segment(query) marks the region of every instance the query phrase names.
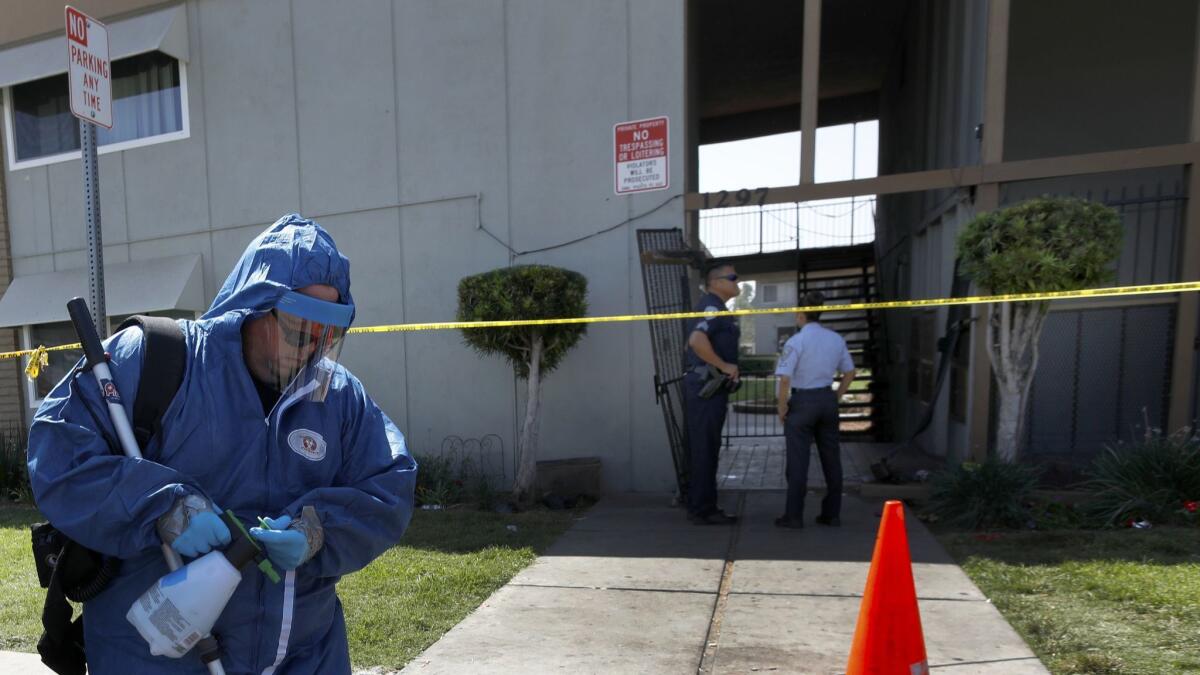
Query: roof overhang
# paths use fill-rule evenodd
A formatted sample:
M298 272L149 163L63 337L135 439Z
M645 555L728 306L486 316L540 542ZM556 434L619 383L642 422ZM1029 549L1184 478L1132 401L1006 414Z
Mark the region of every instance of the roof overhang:
M205 307L201 255L193 254L150 260L104 265L106 315L119 316L168 310L203 311ZM0 300L0 328L58 322L69 320L66 304L73 297L89 297L89 276L87 268L23 276L15 278Z
M161 51L184 62L189 61L188 30L185 6L179 5L108 23L110 43L110 59L114 61L127 57L154 51ZM65 28L62 34L0 50L0 88L57 75L67 71L67 50Z

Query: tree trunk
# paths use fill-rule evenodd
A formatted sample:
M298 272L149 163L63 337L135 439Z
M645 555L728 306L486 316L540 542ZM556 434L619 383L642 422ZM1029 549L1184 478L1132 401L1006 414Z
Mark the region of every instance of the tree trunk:
M1011 463L1015 461L1017 457L1024 426L1024 420L1027 397L1022 396L1019 388L1001 385L999 390L998 413L996 427L996 456L1003 461Z
M536 472L536 461L540 418L541 388L540 365L543 349L543 337L539 334L532 338L529 371L527 382L527 407L518 442L518 467L513 492L514 499L518 502L532 502Z
M1003 461L1012 462L1017 459L1026 423L1026 408L1039 357L1038 344L1047 309L1045 303L1002 303L991 307L989 314L988 351L998 385L998 406L996 426L996 456Z

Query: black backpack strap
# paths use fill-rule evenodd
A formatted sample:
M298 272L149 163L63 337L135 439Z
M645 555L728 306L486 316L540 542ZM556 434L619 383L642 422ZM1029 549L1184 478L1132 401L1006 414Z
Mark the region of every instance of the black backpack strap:
M134 403L132 426L140 448L145 449L151 439L161 432L163 416L170 405L183 380L187 363L187 350L183 332L176 320L164 317L135 315L123 322L118 330L137 325L143 331L144 341L141 375Z
M103 556L72 541L48 523L35 526L32 533L33 547L40 584L48 589L41 618L44 630L37 647L44 663L60 675L84 675L86 668L82 612L73 619L73 609L68 600L85 603L103 590L119 570L120 559ZM188 362L184 332L174 319L136 315L122 323L118 330L137 325L142 331L144 338L141 375L134 406L132 423L138 444L143 450L153 437L161 432L162 418L182 383Z
M82 623L82 613L72 620L73 608L68 602L63 586L67 565L63 564L69 547L74 544L49 523L39 523L32 526L32 542L40 585L47 590L42 615L43 632L36 647L43 662L55 672L61 675L84 675L86 669Z
M44 631L39 640L37 646L42 662L59 675L84 675L86 671L86 660L81 611L78 617L72 620L73 608L67 601L61 585L60 572L61 568L56 568L51 579L43 609L42 620Z

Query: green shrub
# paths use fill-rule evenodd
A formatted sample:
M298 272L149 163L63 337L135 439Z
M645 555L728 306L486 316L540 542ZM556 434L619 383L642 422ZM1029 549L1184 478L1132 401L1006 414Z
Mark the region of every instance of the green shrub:
M1037 469L1021 464L1005 463L993 457L981 464L967 463L935 473L931 479L931 494L927 512L938 520L956 527L975 529L1023 528L1030 520L1031 513L1026 505L1040 475Z
M1035 525L1037 530L1070 530L1087 529L1092 525L1086 513L1074 504L1054 499L1033 499L1028 505L1030 521Z
M459 283L457 319L461 321L498 321L520 319L524 320L583 317L587 310L587 280L581 274L565 269L542 265L524 265L498 269L461 279ZM468 345L482 355L502 355L512 365L518 377L525 379L529 377L531 342L537 336L545 343L540 368L542 376L555 370L565 356L586 332L586 324L543 325L461 330L463 337Z
M24 429L13 424L0 431L0 501L15 501L33 504L33 499L26 461L26 443Z
M465 484L456 474L455 464L451 458L439 455L415 456L418 467L415 494L417 505L430 505L445 506L462 502Z
M1116 210L1103 204L1070 198L1044 196L980 215L963 228L956 242L956 250L962 264L962 272L983 288L995 293L1014 293L1082 289L1109 281L1114 276L1114 263L1120 254L1123 237L1123 223Z
M1134 520L1146 519L1155 524L1195 524L1196 520L1184 505L1200 500L1200 436L1186 428L1168 436L1154 429L1138 442L1108 445L1094 461L1087 473L1089 479L1080 486L1090 494L1084 505L1090 515L1104 525L1119 525Z
M459 458L456 453L417 456L418 469L415 493L417 506L446 506L469 503L486 510L491 509L496 500L496 492L489 477L468 457Z

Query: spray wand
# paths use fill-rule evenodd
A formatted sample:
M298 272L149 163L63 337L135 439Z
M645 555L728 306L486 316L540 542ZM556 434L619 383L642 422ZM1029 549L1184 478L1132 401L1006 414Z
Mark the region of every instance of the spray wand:
M184 567L178 553L166 542L161 545L163 555L171 573L161 579L135 602L127 617L150 643L152 653L180 657L194 646L211 675L225 675L216 639L210 634L211 626L241 578L239 569L253 561L274 582L279 583L279 576L262 550L231 511L227 510L220 516L235 537L226 550L211 552ZM91 370L98 384L124 452L130 459L142 457L85 300L74 297L66 306L86 357L86 370ZM190 576L196 581L225 587L228 593L203 593L197 601L181 603L177 594L195 585L181 583ZM178 634L164 635L161 628L172 623L179 629L190 625L203 625L203 629ZM171 613L177 622L156 621L155 614L164 611ZM192 617L179 615L180 609Z

